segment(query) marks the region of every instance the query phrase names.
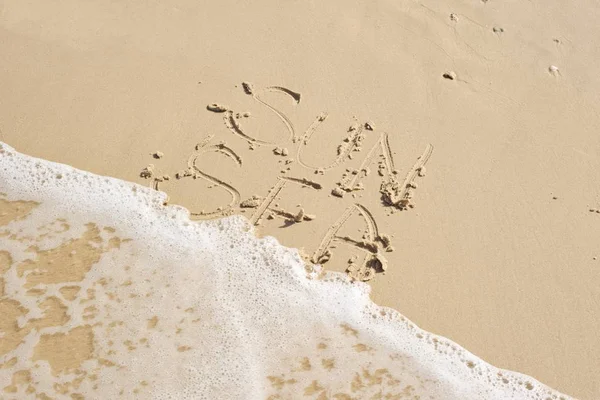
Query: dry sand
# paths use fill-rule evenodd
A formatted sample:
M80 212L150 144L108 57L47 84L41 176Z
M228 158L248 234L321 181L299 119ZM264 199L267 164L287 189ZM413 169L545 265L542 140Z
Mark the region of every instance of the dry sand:
M583 399L600 398L600 212L600 114L600 78L597 71L600 8L591 0L567 8L558 2L399 2L255 3L217 2L202 4L190 0L135 4L96 1L82 2L5 1L0 19L2 70L0 77L0 139L22 152L98 173L156 186L169 194L171 204L181 204L201 218L214 218L232 211L255 219L261 232L326 263L328 269L344 271L350 265L356 277L371 277L374 301L397 309L424 329L448 337L494 365L528 374L556 389ZM416 183L404 211L383 202L381 190ZM387 260L387 271L370 275L360 262L375 250ZM273 202L264 202L272 188Z

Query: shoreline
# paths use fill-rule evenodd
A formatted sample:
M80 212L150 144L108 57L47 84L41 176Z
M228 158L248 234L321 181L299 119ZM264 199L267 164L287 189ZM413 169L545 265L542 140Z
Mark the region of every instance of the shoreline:
M87 376L84 365L88 365L93 360L98 360L100 368L93 369L94 375L106 373L105 368L121 364L130 357L126 352L118 353L113 348L112 341L117 339L112 332L115 326L123 325L123 321L116 320L107 325L106 333L102 333L103 326L116 317L100 312L102 301L95 301L104 297L100 294L105 291L108 296L107 300L116 300L127 314L138 296L129 296L128 300L121 301L122 293L117 294L109 291L113 286L112 282L122 282L130 273L133 278L120 285L135 293L145 285L138 279L148 273L142 265L150 261L144 256L139 260L131 259L134 254L143 253L141 244L146 243L152 236L149 230L155 229L158 234L163 228L168 229L179 226L181 236L171 238L174 242L185 241L191 232L198 234L207 228L216 232L224 231L224 227L238 226L238 232L226 232L231 228L226 228L224 236L236 242L244 235L252 236L251 241L261 243L259 247L270 241L282 249L276 251L281 256L287 254L291 255L295 268L299 277L305 274L306 283L312 281L319 286L332 286L325 292L330 294L340 290L346 291L354 301L367 302L358 307L365 307L365 314L374 314L370 318L380 319L380 330L384 327L391 328L394 334L403 337L398 358L406 357L402 352L413 351L410 357L424 358L420 361L428 364L428 356L444 354L455 362L460 360L459 366L452 362L447 365L445 360L439 365L435 363L434 373L442 364L452 368L451 373L459 373L454 379L474 379L459 368L460 364L464 364L468 367L466 371L477 376L476 372L495 379L512 389L506 395L520 395L530 399L528 391L537 395L560 396L560 394L532 377L523 374L494 367L459 345L446 338L423 330L396 310L376 305L369 297L370 289L368 285L353 280L345 274L328 271L317 265L310 265L303 263L298 249L281 246L276 239L259 239L250 220L240 215L205 221L194 221L189 219L190 214L188 210L179 206L161 206L167 195L131 182L125 182L116 178L97 176L85 171L75 169L67 165L29 157L15 152L10 146L0 144L0 157L9 157L21 159L16 162L12 160L0 160L5 166L11 163L20 167L37 165L41 176L27 175L38 183L33 183L20 178L7 188L10 196L3 194L0 202L6 221L2 220L2 227L11 233L11 227L22 226L9 237L3 229L0 235L8 237L7 244L17 245L7 252L4 247L0 248L0 255L8 254L9 267L15 265L20 277L23 269L30 269L34 272L25 276L25 288L35 287L21 294L14 286L13 278L5 274L6 281L0 281L2 290L8 289L11 295L3 296L0 302L0 308L6 309L9 304L22 302L30 309L35 307L36 297L42 300L37 306L44 309L43 318L25 320L22 329L8 333L9 346L18 346L7 354L19 356L6 361L0 369L12 370L15 364L26 368L13 374L12 384L3 389L8 393L17 393L23 389L22 385L29 385L28 393L35 393L43 396L46 392L39 392L38 385L47 385L40 370L35 373L36 379L32 379L28 368L29 362L22 357L30 352L22 347L35 345L33 352L35 364L34 369L42 369L39 360L48 362L55 377L60 376L57 371L74 373L82 376L69 384L80 392L73 395L86 397L80 393L91 394L91 390L99 390L97 385L91 388L81 384ZM71 216L57 219L62 226L55 231L50 230L39 235L40 229L47 225L38 225L38 237L20 236L44 220L51 221L64 214L65 210L71 210ZM355 325L356 321L349 325L342 322L341 327L345 335L366 340L365 333L370 331L365 326ZM161 285L167 283L165 289L173 287L176 292L184 282L172 286L173 272L190 273L185 265L178 265L176 269L164 276ZM53 271L53 263L68 264L74 261L87 271L73 269L68 275ZM31 335L35 328L41 332L38 344L30 340L13 343L13 336L24 330L26 335ZM147 335L160 323L162 328L169 318L167 314L158 312L154 317L148 320ZM188 339L190 346L179 346L178 352L190 351L207 338L193 333ZM29 252L33 251L37 253L37 257L25 256L24 260L16 261L23 258L19 251L13 252L16 248L27 245L30 241L37 242L42 248L29 246ZM147 390L156 390L157 381L152 381L135 389L131 394L137 394ZM367 351L369 356L374 356L374 350L361 342L353 346L358 354ZM75 204L58 206L55 201L62 196L61 192L70 194L66 199L63 195L62 200L73 199L81 200ZM22 178L28 174L14 170L6 169L3 175L5 182L13 175ZM76 317L77 307L65 312L77 303L87 304L82 319ZM138 345L131 341L132 335L128 333L122 338L128 338L124 342L129 348L129 352L135 351ZM122 258L133 264L122 269L118 262L107 269L107 262L111 263ZM159 345L167 347L171 341L180 342L185 339L175 339L167 335ZM137 221L125 217L129 214L135 215L131 210L140 210L145 212L136 213L143 217ZM82 221L87 221L83 235L79 238L77 225ZM0 320L0 326L5 327L10 325L11 313ZM161 215L164 225L153 227L155 218L152 214ZM417 341L422 341L421 348L415 353L414 344L408 344L415 336ZM170 311L177 312L184 307L174 295L169 298L179 304ZM393 348L392 344L383 341L384 356ZM155 302L154 293L150 291L143 302ZM203 276L209 272L197 265L194 272ZM418 378L421 385L420 389L428 390L426 383L429 379ZM331 339L323 339L339 349L342 337L338 337L338 345ZM103 253L117 252L109 257L98 257L93 253ZM127 255L129 246L135 246L136 241L138 248L133 254ZM157 258L162 259L157 265L161 267L169 257L165 255ZM480 385L486 381L482 378L477 378L470 383ZM61 236L66 232L74 237L66 241ZM138 197L139 204L134 208L130 201ZM50 294L60 291L60 298L54 295L48 298L47 289ZM107 342L108 346L102 345L106 340L103 335L114 339ZM281 389L279 385L273 384L275 378L268 377L275 388ZM97 242L95 246L89 247L85 241ZM86 298L80 287L88 287ZM118 356L122 358L120 362L109 360ZM58 290L53 290L52 286L58 284L62 287ZM140 344L146 344L148 339L142 337ZM60 299L67 302L74 302L70 305L63 305ZM83 220L79 214L82 210L86 211ZM324 389L316 384L311 385L306 387L320 387L317 391ZM64 354L69 351L74 351L76 356ZM195 313L194 308L189 308L184 311ZM129 316L133 318L139 318L137 312ZM426 347L431 347L431 354L427 355ZM56 331L60 332L66 328L66 333L47 333ZM96 279L96 284L89 285L91 279ZM39 206L45 211L41 213L36 211ZM85 189L85 182L91 184L89 189ZM137 238L135 233L147 232ZM78 319L86 325L77 326ZM344 308L351 309L353 304L348 304ZM262 386L254 382L254 389ZM109 190L98 191L102 186ZM335 309L331 304L324 308ZM330 372L334 364L331 360L331 368L327 367ZM281 267L287 267L282 259ZM338 382L335 374L332 382ZM241 254L248 259L250 254ZM57 280L57 273L63 275ZM328 330L334 327L324 325ZM153 346L160 343L153 340ZM4 273L4 260L1 260ZM217 283L210 280L204 283ZM275 274L284 273L285 269ZM154 245L148 244L150 250ZM380 391L386 387L382 384ZM179 327L178 334L183 330ZM371 366L372 361L365 365ZM89 377L92 382L97 380ZM260 306L256 311L261 312ZM69 187L73 190L65 191ZM336 284L341 287L335 289ZM148 311L155 311L152 307ZM199 318L191 322L202 320ZM451 386L455 382L450 380ZM193 298L186 297L194 302ZM75 188L73 184L81 187ZM157 270L151 274L156 275ZM95 270L99 267L104 269ZM47 200L50 205L48 209ZM151 263L156 264L157 260Z

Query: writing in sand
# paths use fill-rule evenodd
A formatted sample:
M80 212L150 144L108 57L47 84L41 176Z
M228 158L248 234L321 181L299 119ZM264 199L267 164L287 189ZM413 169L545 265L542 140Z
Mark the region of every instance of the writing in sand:
M272 141L262 139L254 132L246 127L244 122L252 117L251 112L237 112L224 104L212 103L206 107L208 111L221 115L225 128L217 133L204 136L194 147L184 167L169 175L152 163L141 170L140 177L149 180L152 188L170 193L174 186L166 183L185 184L189 179L203 180L208 184L207 189L222 189L228 194L228 201L209 210L191 210L192 217L199 219L213 219L237 213L243 214L251 210L250 221L259 227L265 220L283 219L285 227L314 222L318 216L302 207L294 210L280 206L280 201L290 187L301 187L312 196L328 196L344 203L332 212L338 216L335 222L326 226L319 225L320 240L312 252L304 253L306 261L321 264L328 262L338 244L345 245L356 252L348 258L346 271L352 279L366 281L385 271L388 264L384 254L394 251L393 238L381 231L372 212L362 199L380 199L374 206L388 209L388 215L414 207L413 196L419 178L425 176L426 164L433 152L433 146L428 144L409 170L403 176L396 166L388 132L377 133L373 122L354 120L342 138L329 149L315 152L320 163L312 163L305 158L310 145L323 130L323 125L330 115L322 111L304 131L299 131L291 119L281 110L262 98L266 93L274 92L290 98L294 106L300 104L303 95L285 87L274 86L258 89L251 83L243 82L240 90L274 115L278 120L287 133L287 137ZM273 183L266 194L243 193L230 180L248 171L245 163L254 164L252 159L244 161L239 150L246 144L251 158L263 157L257 150L266 149L278 159L278 165L262 173L261 180L268 179ZM234 175L223 177L207 172L202 163L208 153L217 153L237 167ZM353 216L362 220L359 238L340 232ZM215 136L228 131L237 137L235 144L229 144ZM378 191L371 190L363 184L366 179L378 182ZM165 155L157 150L150 155L160 161ZM327 174L333 175L336 181L324 179ZM209 192L201 192L204 198L212 197ZM325 163L321 162L326 157L325 153L332 159Z

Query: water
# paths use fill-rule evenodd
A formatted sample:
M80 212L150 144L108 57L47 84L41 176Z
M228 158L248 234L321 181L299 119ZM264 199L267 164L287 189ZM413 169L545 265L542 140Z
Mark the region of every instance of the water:
M493 367L451 341L422 330L396 311L371 303L368 285L349 281L345 274L323 273L318 266L306 265L296 250L281 246L274 238L257 239L249 222L240 216L205 222L191 222L185 208L162 205L166 195L132 183L94 175L65 166L22 155L3 143L0 153L0 295L0 380L5 398L76 398L233 399L568 399L530 377Z

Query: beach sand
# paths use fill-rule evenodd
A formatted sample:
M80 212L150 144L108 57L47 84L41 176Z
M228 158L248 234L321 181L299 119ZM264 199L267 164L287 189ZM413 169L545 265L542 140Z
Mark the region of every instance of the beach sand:
M600 240L600 113L600 78L596 71L599 7L589 0L569 8L556 1L513 3L474 0L467 2L395 2L259 3L170 1L128 5L124 2L4 2L1 16L0 139L21 152L96 173L155 187L169 194L169 203L186 207L200 220L235 213L249 217L261 235L272 235L286 246L302 249L308 260L323 262L326 270L345 271L350 265L353 278L370 278L374 303L395 308L423 329L447 337L493 365L527 374L556 389L582 399L600 398ZM376 252L388 265L361 262Z

